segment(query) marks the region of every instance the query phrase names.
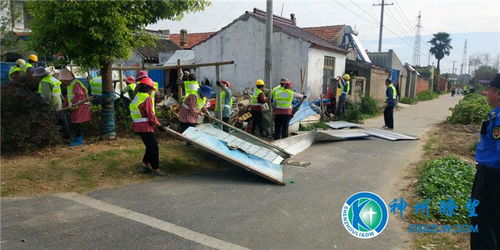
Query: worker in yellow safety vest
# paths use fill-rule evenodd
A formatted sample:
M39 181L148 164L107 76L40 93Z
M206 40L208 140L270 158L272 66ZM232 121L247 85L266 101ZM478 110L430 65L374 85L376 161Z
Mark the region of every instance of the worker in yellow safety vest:
M218 87L222 88L222 90L220 93L220 97L222 109L222 120L227 123L228 123L231 116L233 103L232 94L232 92L230 88L231 84L227 81L222 80L224 81L219 82L217 81L216 83ZM217 112L219 111L219 107L216 101L216 105L214 111ZM223 130L227 132L229 128L227 126L223 126Z
M386 106L384 110L384 120L385 124L383 127L386 129L391 130L394 128L394 124L393 111L395 104L396 106L397 91L392 82L390 78L385 79L385 85L387 86L386 93Z
M142 77L136 88L137 91L134 98L129 106L131 117L133 121L133 131L140 136L146 148L139 171L142 173L150 173L153 175L165 176L165 173L159 169L159 151L157 141L155 137L155 128L163 132L167 131L160 123L152 109L153 109L151 98L152 91L155 90L153 82L149 77Z
M341 118L342 117L345 111L345 105L350 89L350 79L351 79L349 74L344 74L341 79L338 79L338 88L339 86L341 92L339 98L337 108L336 117Z
M212 89L209 85L204 85L195 92L188 95L184 98L183 103L180 109L179 114L179 119L181 123L180 131L183 132L187 129L192 126L196 126L198 122L198 117L204 113L207 113L206 107L206 99L212 96Z
M288 137L289 122L292 117L293 113L292 104L294 98L304 98L303 94L295 93L292 89L292 83L287 80L284 84L282 89L275 92L273 99L274 99L274 111L273 109L274 117L274 133L273 137L275 140L284 138Z
M25 60L21 59L17 59L15 65L11 67L8 73L8 77L10 81L16 81L20 80L22 72L23 72L23 67L26 63Z
M254 135L258 129L260 136L267 137L267 133L264 127L263 119L263 115L264 107L267 102L266 96L263 90L265 85L264 81L259 78L256 82L256 88L251 96L250 111L252 115L252 127L251 131Z
M39 81L37 93L56 110L59 111L62 109L63 98L61 90L61 82L50 74L44 67L37 67L34 71L32 76L35 81ZM58 121L62 125L63 137L69 139L70 135L69 123L67 118L64 112L59 112Z
M22 67L24 74L25 72L27 76L30 77L33 75L34 70L37 66L38 61L38 57L36 55L32 54L28 56L28 62Z
M197 82L197 78L195 73L189 73L191 74L187 75L187 80L183 81L184 86L185 96L196 93L199 88L200 88L200 84Z

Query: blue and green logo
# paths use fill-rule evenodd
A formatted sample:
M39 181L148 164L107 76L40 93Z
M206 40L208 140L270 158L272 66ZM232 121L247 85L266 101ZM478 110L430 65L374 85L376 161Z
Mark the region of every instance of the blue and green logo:
M342 222L347 231L357 238L366 239L375 237L383 231L387 225L388 221L388 211L385 203L377 194L369 192L359 192L348 198L342 208L341 217Z

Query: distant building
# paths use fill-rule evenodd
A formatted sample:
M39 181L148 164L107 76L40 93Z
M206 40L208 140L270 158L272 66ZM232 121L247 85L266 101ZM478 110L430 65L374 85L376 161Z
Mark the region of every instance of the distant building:
M347 50L333 44L297 26L295 16L292 14L290 19L273 15L272 86L277 86L281 78L288 78L293 84L294 90L301 91L300 71L303 71L306 78L302 90L313 98L318 98L320 94L326 92L326 88L333 78L344 73ZM231 82L233 90L237 93L250 93L254 87L256 79L264 79L264 73L266 20L266 12L254 8L253 12L246 12L219 31L212 34L206 39L191 48L195 53L195 61L200 62L232 61L236 64L221 67L221 78ZM197 70L200 79L206 78L212 81L216 80L214 68L206 67Z

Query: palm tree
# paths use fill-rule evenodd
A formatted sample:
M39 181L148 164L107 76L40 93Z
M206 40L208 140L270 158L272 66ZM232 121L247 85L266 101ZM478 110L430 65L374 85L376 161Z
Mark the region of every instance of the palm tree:
M452 47L450 44L451 42L451 38L449 33L443 32L439 32L435 34L433 34L433 38L429 41L428 42L432 45L430 49L430 53L434 55L437 60L437 71L440 72L440 60L444 58L444 56L448 56Z

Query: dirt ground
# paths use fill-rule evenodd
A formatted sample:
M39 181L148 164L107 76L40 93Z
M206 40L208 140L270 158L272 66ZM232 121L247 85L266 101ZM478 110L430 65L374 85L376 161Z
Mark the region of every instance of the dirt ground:
M1 197L24 196L37 196L61 192L85 192L97 189L101 189L147 181L157 178L167 178L170 176L207 171L222 170L230 164L216 159L196 148L174 139L159 138L160 158L160 168L167 173L167 177L152 177L146 174L141 174L137 170L140 165L145 149L141 139L133 138L121 138L111 141L99 141L89 142L80 147L58 146L20 155L2 156L0 169L1 173Z
M433 128L422 140L423 144L421 161L412 165L407 169L405 178L401 188L404 197L408 197L408 207L413 207L418 199L416 192L416 188L420 174L423 169L422 163L428 160L434 159L446 156L454 156L470 163L474 163L474 156L475 146L478 139L478 132L480 127L477 125L464 125L446 124L442 123ZM414 249L470 249L469 242L469 234L453 234L413 234L414 238ZM423 224L423 223L410 213L404 216L407 223Z

